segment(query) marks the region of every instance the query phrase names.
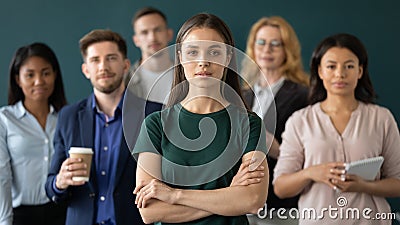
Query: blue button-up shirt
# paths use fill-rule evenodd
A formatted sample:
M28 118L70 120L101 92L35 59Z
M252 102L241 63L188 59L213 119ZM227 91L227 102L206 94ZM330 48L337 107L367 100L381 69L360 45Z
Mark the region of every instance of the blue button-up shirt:
M12 209L21 205L39 205L49 202L45 192L44 185L46 181L51 159L54 153L53 140L57 118L57 114L52 106L47 117L45 129L43 129L35 117L25 109L22 102L20 101L14 105L7 106L0 108L0 225L12 225Z
M109 117L105 114L97 107L95 99L93 99L93 104L92 106L95 112L95 123L94 156L98 188L98 194L96 197L96 223L103 224L116 224L115 220L114 201L113 196L116 172L121 141L122 139L122 111L123 97L114 112L114 117Z

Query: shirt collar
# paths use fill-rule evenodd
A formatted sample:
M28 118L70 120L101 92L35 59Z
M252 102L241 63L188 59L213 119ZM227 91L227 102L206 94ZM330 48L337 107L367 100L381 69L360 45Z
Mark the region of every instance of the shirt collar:
M283 84L285 80L284 76L283 78L282 76L278 81L271 85L269 85L270 88L273 94L275 95ZM263 92L268 92L269 94L269 88L261 87L258 82L256 82L253 89L254 89L254 93L257 95L259 95Z
M92 109L96 112L102 112L98 106L97 103L94 93L92 95ZM122 111L123 103L125 95L124 93L118 105L116 111L118 108L121 112Z
M15 114L18 119L22 118L27 112L24 106L23 105L22 101L20 101L15 104L16 108L16 110Z
M22 118L24 116L28 113L29 113L24 106L22 101L23 100L19 101L15 104L16 108L15 114L18 119ZM56 113L55 109L51 104L50 106L50 110L49 114L54 114Z

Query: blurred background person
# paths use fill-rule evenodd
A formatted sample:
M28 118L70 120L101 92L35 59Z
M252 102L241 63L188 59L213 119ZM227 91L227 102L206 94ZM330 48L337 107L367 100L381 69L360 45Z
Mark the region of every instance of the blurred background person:
M136 12L132 20L132 25L134 33L132 39L135 46L139 48L141 52L141 58L135 62L125 79L126 86L131 81L129 89L139 97L148 100L147 104L152 104L153 106L151 110L156 109L161 110L162 104L166 104L167 97L171 89L173 80L173 62L167 50L159 51L166 48L173 37L173 30L167 26L167 18L164 13L157 9L152 7L145 7Z
M285 124L287 120L295 111L307 106L308 87L308 77L303 68L301 57L301 49L299 41L295 32L291 25L281 17L277 16L260 18L252 27L247 40L246 53L257 64L249 63L244 65L242 73L243 77L248 83L244 83L244 98L249 107L262 118L268 131L267 140L273 141L268 154L268 163L270 175L270 183L267 201L268 208L297 208L298 196L287 199L281 199L274 194L272 184L273 172L279 153L279 146L282 141L281 135L284 130ZM296 221L284 220L279 220L276 216L272 219L267 219L268 224L284 224L297 223ZM257 224L257 217L248 215L251 222ZM263 220L263 224L267 221Z
M66 103L60 67L55 53L46 45L42 43L34 43L20 48L15 52L9 68L8 105L0 108L0 225L7 225L15 224L20 225L38 224L59 225L65 224L65 206L51 203L46 195L44 187L54 150L53 141L57 118L57 113Z
M398 127L394 118L389 110L374 104L375 94L368 72L368 56L365 47L357 37L349 34L338 34L325 38L314 50L311 61L311 70L310 106L296 112L292 116L287 122L280 151L278 162L275 169L274 187L276 194L282 198L290 197L300 194L299 207L300 213L306 208L311 208L318 212L318 218L312 216L300 218L300 224L391 224L390 220L375 218L378 212L384 219L385 213L391 213L390 206L384 197L400 197L400 137ZM375 180L369 181L355 175L345 173L344 167L345 163L383 155L384 162ZM323 210L333 207L338 208L347 214L349 210L358 209L360 218L342 216L338 218ZM365 208L368 215L374 218L373 223L365 217Z

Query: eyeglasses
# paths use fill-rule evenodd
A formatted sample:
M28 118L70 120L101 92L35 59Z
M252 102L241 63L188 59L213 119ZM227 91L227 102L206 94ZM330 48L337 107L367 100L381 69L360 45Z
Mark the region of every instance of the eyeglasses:
M283 44L281 41L276 40L272 40L272 41L268 43L268 46L272 51L280 48L284 45ZM267 43L265 39L258 39L255 41L256 47L263 48L266 44L267 46Z

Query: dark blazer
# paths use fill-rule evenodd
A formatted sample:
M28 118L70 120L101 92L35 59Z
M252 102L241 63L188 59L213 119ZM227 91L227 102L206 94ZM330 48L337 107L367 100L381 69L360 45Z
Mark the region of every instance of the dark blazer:
M96 178L96 170L95 161L92 162L90 180L82 186L71 186L62 194L56 193L53 189L53 183L57 175L64 160L69 156L68 151L71 146L94 147L94 125L95 115L92 106L92 95L90 97L75 104L64 107L58 114L58 121L54 139L55 152L51 162L50 169L45 187L47 195L53 202L66 201L68 206L66 225L93 225L95 221L95 197L98 193ZM115 211L116 221L117 225L123 225L144 224L134 202L135 197L132 192L134 190L136 178L136 162L130 152L123 134L119 155L113 194L115 209L110 209ZM129 101L129 106L127 106L127 98L125 95L123 115L123 123L129 124L132 131L126 139L130 142L131 149L136 141L140 127L145 115L144 111L144 106L145 102L130 94ZM126 118L124 115L129 115L129 121L124 120Z
M275 108L270 106L266 114L263 119L267 130L272 133L275 131L274 136L281 145L282 140L281 136L285 128L285 123L292 114L294 112L308 105L308 88L304 86L291 81L285 80L282 86L274 97ZM272 184L274 168L278 160L268 157L268 163L270 179L267 202L268 208L297 208L298 196L291 198L281 199L275 195ZM243 96L246 103L250 108L253 106L254 98L254 93L251 89L243 91ZM276 130L275 127L275 120L276 122Z

